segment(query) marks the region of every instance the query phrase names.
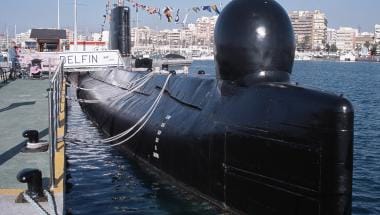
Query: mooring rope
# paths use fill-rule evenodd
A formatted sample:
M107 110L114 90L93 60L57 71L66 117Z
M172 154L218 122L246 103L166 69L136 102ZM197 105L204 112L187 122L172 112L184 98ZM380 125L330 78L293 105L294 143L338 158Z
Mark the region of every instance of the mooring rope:
M98 103L101 101L99 100L88 100L75 98L67 96L66 95L66 99L74 102L85 103L91 104Z
M53 211L53 215L57 215L58 214L57 210L56 203L53 196L52 195L48 190L44 190L44 193L46 197L47 195L49 205L51 210Z
M76 89L79 89L85 91L96 91L96 89L95 88L91 89L79 87L77 86L72 85L74 84L66 83L67 86L72 87Z
M39 214L44 215L50 215L50 213L48 212L36 201L26 192L23 192L23 196L25 200L33 206L39 213ZM46 190L44 190L44 194L46 195L48 199L48 203L52 212L51 214L54 215L58 215L55 202L50 192Z
M92 104L101 102L101 100L90 100L80 99L72 97L66 96L66 99L74 102L85 103ZM145 85L148 80L148 79L143 82L135 87L131 89L126 93L122 93L122 94L115 96L117 97L124 96L126 96L136 91L140 88ZM114 99L115 97L111 97L111 99ZM109 97L108 99L110 99Z
M123 93L119 95L115 96L117 97L122 96L126 96L134 92L135 92L143 86L150 80L153 75L153 72L152 72L140 78L130 82L126 85L128 85L126 89L129 91L127 93ZM75 98L67 96L66 99L75 102L92 104L101 102L101 100L88 100ZM68 86L73 87L77 89L80 89L90 91L94 91L97 89L90 89L78 87L71 84L68 84ZM110 98L112 99L116 98L114 97Z
M151 72L147 74L142 77L135 80L131 81L127 83L126 88L128 89L132 88L133 90L133 86L137 84L137 83L141 81L145 83L153 76L154 72Z
M109 146L114 147L122 144L126 142L132 138L139 132L141 131L141 130L149 120L157 108L160 101L162 97L167 85L170 78L172 74L169 74L162 89L160 93L156 99L154 103L144 116L134 125L134 127L138 125L139 122L140 124L142 120L145 116L145 120L141 125L135 132L125 139L117 143L111 145ZM119 139L122 137L118 138Z
M149 120L157 108L159 103L161 100L166 88L170 78L171 78L172 74L169 74L167 77L161 90L157 97L151 106L143 116L131 127L123 132L120 133L114 136L100 140L94 141L80 140L75 138L65 137L65 139L74 142L89 143L87 144L96 143L108 143L113 142L119 140L124 137L130 133L137 127L138 127L136 131L131 134L130 136L123 140L117 143L110 145L112 147L120 145L126 142L132 138L139 132L141 131L141 130Z
M129 90L133 89L133 86L137 84L138 82L143 81L145 83L153 76L154 72L151 72L135 80L131 81L127 83L125 88ZM85 91L95 91L98 89L94 88L90 88L92 89L79 87L69 83L66 83L67 86L72 87L76 89L79 89Z

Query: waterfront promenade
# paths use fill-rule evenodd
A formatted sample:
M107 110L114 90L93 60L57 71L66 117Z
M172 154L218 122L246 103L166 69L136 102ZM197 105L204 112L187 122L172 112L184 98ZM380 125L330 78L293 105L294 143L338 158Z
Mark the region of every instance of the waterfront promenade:
M26 189L27 185L17 181L16 177L18 172L26 168L36 168L42 171L43 184L44 190L49 190L50 175L49 156L49 151L43 152L24 153L24 148L27 141L21 134L26 130L38 130L40 139L48 141L49 124L48 113L48 97L49 80L17 80L4 85L0 89L0 179L0 206L1 210L0 214L38 214L37 210L27 203L23 203L15 204L16 197ZM58 184L56 188L50 191L54 193L57 203L58 211L63 212L63 186L64 174L63 170L64 166L64 152L63 143L59 143L59 150L56 155L56 162L55 179ZM47 202L40 204L47 208ZM63 132L61 127L61 133Z

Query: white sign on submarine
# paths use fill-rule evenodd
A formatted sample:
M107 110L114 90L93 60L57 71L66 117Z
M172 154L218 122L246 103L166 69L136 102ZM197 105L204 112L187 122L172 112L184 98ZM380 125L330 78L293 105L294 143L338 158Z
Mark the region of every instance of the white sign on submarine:
M61 53L59 54L59 58L64 60L65 64L64 65L65 68L91 67L106 67L121 66L123 65L123 61L120 56L119 52L117 50L113 51L109 51L87 52L73 52Z

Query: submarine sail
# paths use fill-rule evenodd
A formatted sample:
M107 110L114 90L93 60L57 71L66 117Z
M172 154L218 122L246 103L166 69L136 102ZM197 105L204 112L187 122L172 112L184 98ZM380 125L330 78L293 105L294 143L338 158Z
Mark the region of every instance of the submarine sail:
M129 55L131 50L130 26L130 10L128 7L122 6L117 6L111 10L110 35L109 33L110 40L109 47L111 50L119 50L121 55L124 57Z

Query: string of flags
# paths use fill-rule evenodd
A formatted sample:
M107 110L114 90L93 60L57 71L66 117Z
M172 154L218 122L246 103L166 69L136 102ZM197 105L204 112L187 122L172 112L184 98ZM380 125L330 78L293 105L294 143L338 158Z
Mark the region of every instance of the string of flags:
M106 6L106 14L104 15L103 16L104 19L102 24L101 27L100 36L99 41L102 41L103 39L103 34L104 28L106 24L107 18L109 15L110 6L110 2L109 0Z
M160 8L149 6L142 4L135 0L128 0L126 1L132 4L132 5L136 10L138 13L140 9L146 12L150 15L158 15L159 18L162 19L162 16L165 16L168 22L173 22L173 21L178 24L179 24L181 19L181 10L168 6L163 7L162 9ZM188 17L191 12L198 13L202 11L205 11L219 15L220 11L217 5L216 4L212 4L212 5L201 6L197 6L184 10L185 14L183 19L182 20L182 24L185 25L187 21Z

